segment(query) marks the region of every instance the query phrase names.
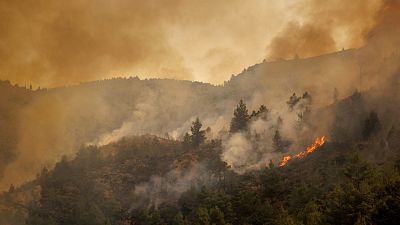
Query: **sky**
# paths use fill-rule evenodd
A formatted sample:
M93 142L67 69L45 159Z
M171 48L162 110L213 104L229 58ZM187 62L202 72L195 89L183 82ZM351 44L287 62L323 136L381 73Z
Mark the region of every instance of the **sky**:
M216 84L220 84L249 66L264 60L290 59L296 56L309 57L350 48L357 48L363 46L369 30L374 26L375 16L385 0L329 0L325 1L313 0L169 0L81 0L61 1L39 0L0 0L0 80L7 80L20 85L48 87L71 85L87 81L117 77L137 76L141 78L164 78L194 80Z

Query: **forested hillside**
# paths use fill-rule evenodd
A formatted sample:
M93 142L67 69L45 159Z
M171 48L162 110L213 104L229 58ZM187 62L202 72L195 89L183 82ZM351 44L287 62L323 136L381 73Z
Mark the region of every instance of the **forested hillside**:
M5 147L1 149L3 162L0 172L3 176L1 186L4 191L12 184L20 184L29 179L33 179L43 166L52 167L56 161L60 160L62 155L74 155L80 146L89 143L103 145L118 140L124 136L150 134L177 139L182 139L192 120L197 116L201 118L205 126L211 127L214 133L209 135L216 137L220 130L227 129L232 109L239 99L243 99L251 109L263 104L282 114L285 110L285 101L292 92L301 93L307 92L311 95L314 109L324 107L350 95L357 89L366 92L373 89L374 101L379 103L381 98L389 93L393 93L399 82L393 75L399 55L395 53L377 57L373 64L360 63L361 59L366 58L368 47L356 50L349 50L307 59L284 60L273 62L264 62L248 68L221 86L197 82L157 79L141 80L136 77L121 78L83 83L78 85L48 89L30 88L17 88L6 82L0 88L2 92L2 118L11 118L1 122L7 132L0 135ZM372 82L378 73L382 75L381 83ZM397 101L396 96L389 96L393 101ZM325 127L320 124L315 129ZM378 88L385 88L384 93ZM393 91L389 90L389 83ZM327 120L331 119L329 114Z
M272 117L271 110L262 105L251 113L244 102L240 101L232 114L229 130L219 138L207 138L211 128L204 127L199 119L193 120L182 140L176 140L149 135L125 137L118 141L102 146L91 145L80 149L74 157L63 157L53 169L43 168L35 180L20 187L12 187L1 196L2 210L2 224L122 224L396 224L400 214L400 165L400 131L398 125L387 121L374 111L368 111L367 98L357 92L350 97L314 114L323 115L324 110L336 110L335 124L328 133L327 141L304 157L291 159L286 165L282 165L280 156L290 155L290 148L295 142L279 132L284 121L280 121L270 129L277 130L271 141L271 150L259 145L266 136L262 133L255 133L253 126L261 121L267 121ZM255 169L251 169L248 164L237 164L223 157L227 154L226 138L231 141L240 134L250 141L252 152L262 158L268 152L277 156ZM291 96L286 104L289 109L308 99L308 94L298 98ZM305 119L295 126L309 126ZM240 159L251 163L250 159Z
M398 62L400 55L396 48L383 48L373 39L366 47L304 59L265 61L245 69L220 86L197 82L162 79L117 78L54 88L19 87L7 81L0 82L0 124L3 128L0 134L0 188L4 191L0 197L0 223L14 225L127 224L210 224L397 224L399 213L399 168L400 122L397 116L400 112L398 91L400 86Z
M70 1L0 0L0 225L370 225L400 225L400 0L321 1L317 0L256 0L180 1L141 0L107 1L75 0Z

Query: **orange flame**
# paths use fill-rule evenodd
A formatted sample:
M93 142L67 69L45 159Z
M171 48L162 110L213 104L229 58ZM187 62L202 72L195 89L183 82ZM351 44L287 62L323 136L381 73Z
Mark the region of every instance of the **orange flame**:
M306 150L299 153L293 156L288 155L283 157L280 162L279 165L281 167L285 166L291 159L296 158L302 158L313 152L314 150L323 145L324 145L325 141L325 136L321 136L323 137L316 138L314 141Z

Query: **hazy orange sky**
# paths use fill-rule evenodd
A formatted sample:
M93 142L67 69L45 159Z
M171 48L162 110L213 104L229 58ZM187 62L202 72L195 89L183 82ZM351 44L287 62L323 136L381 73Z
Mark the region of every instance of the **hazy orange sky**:
M138 76L142 78L156 77L197 80L219 84L251 65L260 62L264 59L293 58L296 53L302 58L348 48L363 46L365 36L374 24L376 13L379 9L383 0L329 0L325 1L313 0L209 0L200 1L190 0L115 0L81 0L61 1L39 0L0 0L0 79L7 79L19 84L50 87L118 76Z

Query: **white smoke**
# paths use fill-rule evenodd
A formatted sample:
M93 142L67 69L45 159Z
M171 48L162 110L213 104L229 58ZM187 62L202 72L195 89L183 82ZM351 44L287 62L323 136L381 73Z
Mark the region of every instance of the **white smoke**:
M135 109L132 113L131 118L123 123L121 127L103 135L92 143L90 144L95 144L100 146L108 144L112 142L115 142L126 136L138 134L148 126L147 123L149 117L156 115L152 115L154 107L151 103L138 103Z
M251 122L249 127L249 131L244 133L237 133L233 134L223 141L223 152L220 158L224 161L237 173L242 174L250 170L256 170L264 168L270 160L273 160L277 155L272 147L272 139L276 125L273 121L273 119L263 120L265 119L258 119Z
M234 134L223 143L224 150L221 157L223 161L230 165L233 170L238 173L243 173L248 169L249 165L254 164L257 160L257 158L253 151L252 145L245 136L243 133L239 133Z
M308 99L300 99L299 101L292 110L288 110L288 106L286 104L279 107L279 112L275 110L270 110L265 118L259 118L250 122L248 131L230 135L223 139L223 151L220 159L224 161L237 173L242 174L248 171L261 169L266 167L272 159L275 164L281 159L284 153L276 151L273 147L273 140L276 130L279 130L281 136L284 141L291 144L287 148L287 152L297 151L301 148L303 139L307 139L307 135L300 135L309 132L309 127L301 121L299 115L307 113L305 108L310 107L311 103Z
M208 182L205 168L200 164L194 164L189 168L184 170L180 169L173 169L163 176L152 176L148 182L141 183L136 185L134 190L134 194L135 198L131 208L133 209L140 207L153 207L158 208L159 205L170 201L176 201L180 197L182 193L186 191L192 187Z

